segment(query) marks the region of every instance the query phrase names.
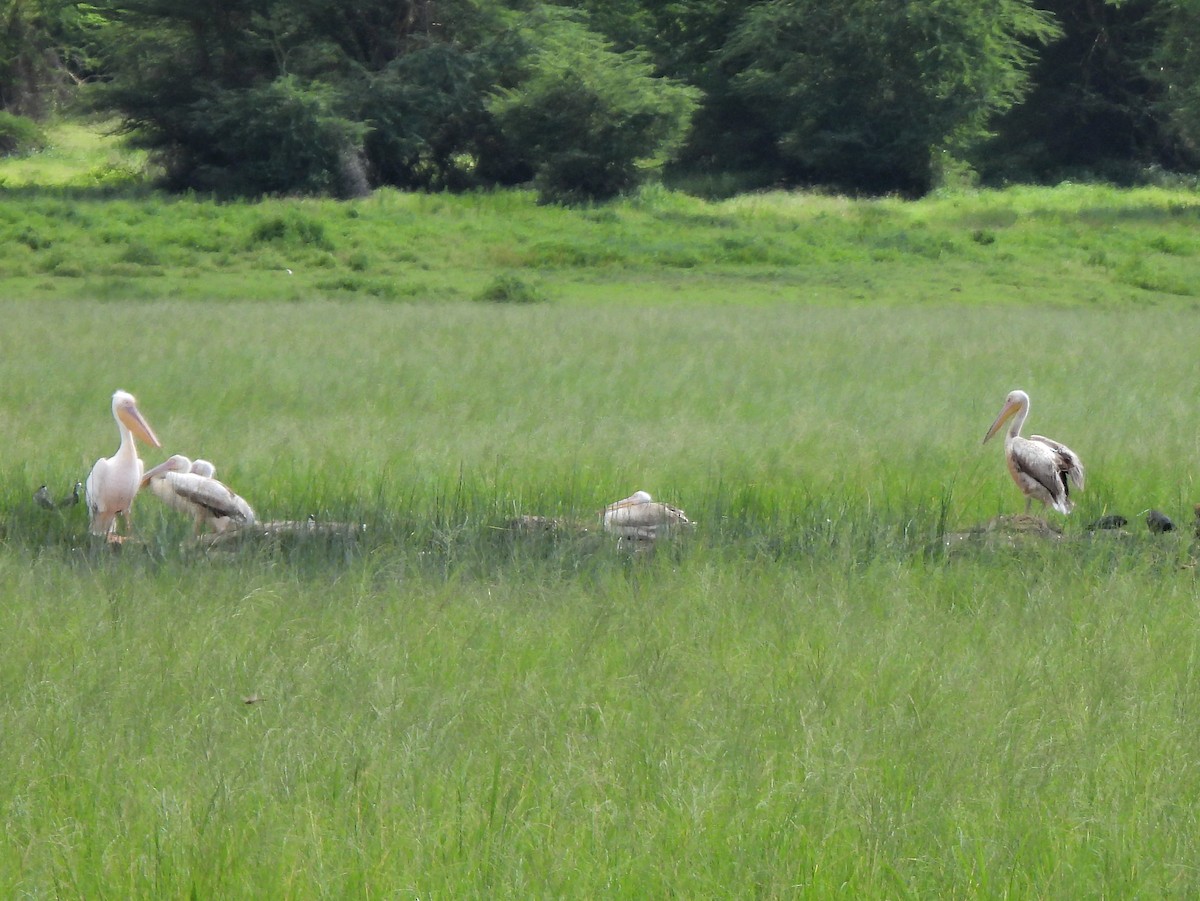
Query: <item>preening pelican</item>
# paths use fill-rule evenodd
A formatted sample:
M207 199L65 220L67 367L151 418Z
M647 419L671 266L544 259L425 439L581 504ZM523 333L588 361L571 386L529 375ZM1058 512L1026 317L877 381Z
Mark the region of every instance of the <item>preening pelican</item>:
M205 524L218 532L255 523L256 517L250 505L223 483L214 478L215 466L203 460L192 461L183 455L174 455L146 472L141 483L170 507L193 518L197 534Z
M646 540L652 540L676 528L690 526L691 522L682 510L665 503L653 501L649 493L639 490L632 495L608 506L602 511L603 527L606 531L619 537Z
M91 520L90 529L92 534L108 536L112 540L116 540L116 516L123 515L127 532L130 527L130 509L140 485L143 471L143 464L136 451L135 438L158 448L161 444L139 410L134 396L119 389L112 396L112 411L120 432L121 443L114 457L98 459L86 480L85 495Z
M1034 435L1027 440L1019 435L1031 406L1029 397L1023 390L1014 390L1007 397L1002 409L985 436L984 443L993 437L1007 420L1013 420L1005 439L1005 456L1011 477L1026 497L1026 514L1035 499L1063 514L1069 514L1075 505L1069 494L1068 482L1074 483L1081 491L1084 487L1085 473L1081 460L1071 449L1056 441L1042 436Z

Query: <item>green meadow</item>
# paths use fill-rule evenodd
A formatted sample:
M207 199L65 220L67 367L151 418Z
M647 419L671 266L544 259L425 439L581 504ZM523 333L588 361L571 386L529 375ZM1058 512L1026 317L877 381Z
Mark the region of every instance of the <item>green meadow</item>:
M72 132L42 157L0 162L0 434L0 820L0 896L13 898L1194 897L1200 890L1200 623L1193 542L1200 372L1200 196L1180 187L1127 190L1081 185L938 194L917 202L778 193L709 202L658 187L604 208L539 208L532 194L377 195L348 203L292 199L233 204L156 194L138 182L136 158ZM47 512L32 501L39 484L61 497L119 442L108 401L117 387L132 391L165 447L140 451L149 463L173 453L207 457L263 519L353 523L355 534L202 550L183 520L146 495L133 508L137 539L116 550L90 538L82 505ZM1027 430L1066 441L1085 461L1088 483L1059 540L946 544L946 536L1025 509L997 442L979 444L1008 391L1020 386L1033 397ZM629 553L599 531L598 509L640 487L685 509L696 527L649 553ZM514 532L510 520L531 513L571 522L558 532ZM1086 525L1113 511L1130 518L1125 534L1090 534ZM1151 507L1170 515L1178 530L1152 536L1141 517Z

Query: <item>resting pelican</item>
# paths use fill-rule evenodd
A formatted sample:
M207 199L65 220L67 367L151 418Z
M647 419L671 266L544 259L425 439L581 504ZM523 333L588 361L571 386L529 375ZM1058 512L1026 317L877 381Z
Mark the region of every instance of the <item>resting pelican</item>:
M120 540L116 535L116 516L123 515L127 532L130 528L130 510L140 484L144 466L136 451L134 437L157 448L162 445L139 411L134 396L119 389L112 396L112 411L120 432L121 442L116 454L109 458L101 458L95 464L86 480L85 495L91 520L90 529L92 534L108 536L110 540Z
M602 511L603 529L619 537L646 540L652 540L675 528L690 526L691 522L682 510L665 503L653 501L650 493L640 490L630 496L608 506Z
M224 484L213 477L215 469L212 464L202 460L192 461L182 455L174 455L146 472L141 481L142 486L147 487L167 505L180 512L193 517L197 534L206 524L218 532L251 524L257 521L254 512L247 502Z
M993 437L1008 419L1014 418L1005 439L1005 455L1011 477L1026 497L1026 511L1028 515L1033 499L1039 500L1062 514L1069 514L1075 505L1069 494L1068 480L1082 490L1084 486L1085 474L1081 460L1071 449L1056 441L1042 436L1034 435L1027 439L1021 437L1020 432L1029 412L1030 398L1023 390L1014 390L1007 397L1002 409L985 436L984 443Z
M190 472L197 475L208 478L215 478L215 465L209 461L202 459L196 459L191 462Z

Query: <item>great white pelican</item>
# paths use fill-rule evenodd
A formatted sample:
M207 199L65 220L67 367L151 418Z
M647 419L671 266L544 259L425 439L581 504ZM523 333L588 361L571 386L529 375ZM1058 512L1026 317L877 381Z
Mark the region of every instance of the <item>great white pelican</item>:
M95 535L106 536L111 540L120 540L116 534L116 518L119 514L125 519L126 532L130 532L130 510L140 485L143 471L143 463L137 454L135 438L159 449L161 444L139 410L134 396L119 389L112 395L112 412L118 426L121 440L117 452L111 457L98 459L86 480L85 495L90 517L90 531Z
M193 461L182 455L174 455L146 472L142 479L142 485L149 488L158 498L172 508L193 518L197 535L206 524L218 533L257 522L255 513L248 503L215 477L215 466L204 460Z
M1019 435L1029 412L1030 402L1028 394L1021 390L1014 390L1007 397L1003 407L985 436L984 443L993 437L1008 420L1012 420L1005 439L1005 453L1008 469L1012 478L1026 498L1026 514L1035 499L1065 515L1072 511L1074 503L1069 494L1069 483L1073 483L1080 490L1084 489L1085 473L1083 465L1077 454L1065 445L1043 436L1034 435L1027 439Z
M691 522L682 510L668 504L654 501L649 493L640 489L630 496L605 507L601 514L604 530L619 537L644 540L653 540L676 528L690 526Z

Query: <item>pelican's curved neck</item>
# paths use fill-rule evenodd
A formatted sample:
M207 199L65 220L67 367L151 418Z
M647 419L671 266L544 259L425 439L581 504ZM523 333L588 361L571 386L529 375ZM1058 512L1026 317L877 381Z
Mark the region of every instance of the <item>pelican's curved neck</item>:
M136 457L135 439L130 429L117 417L117 422L121 439L120 445L115 456L122 458L132 458Z
M1029 405L1026 401L1018 409L1010 425L1006 438L1006 443L1010 443L1019 436L1029 412Z

